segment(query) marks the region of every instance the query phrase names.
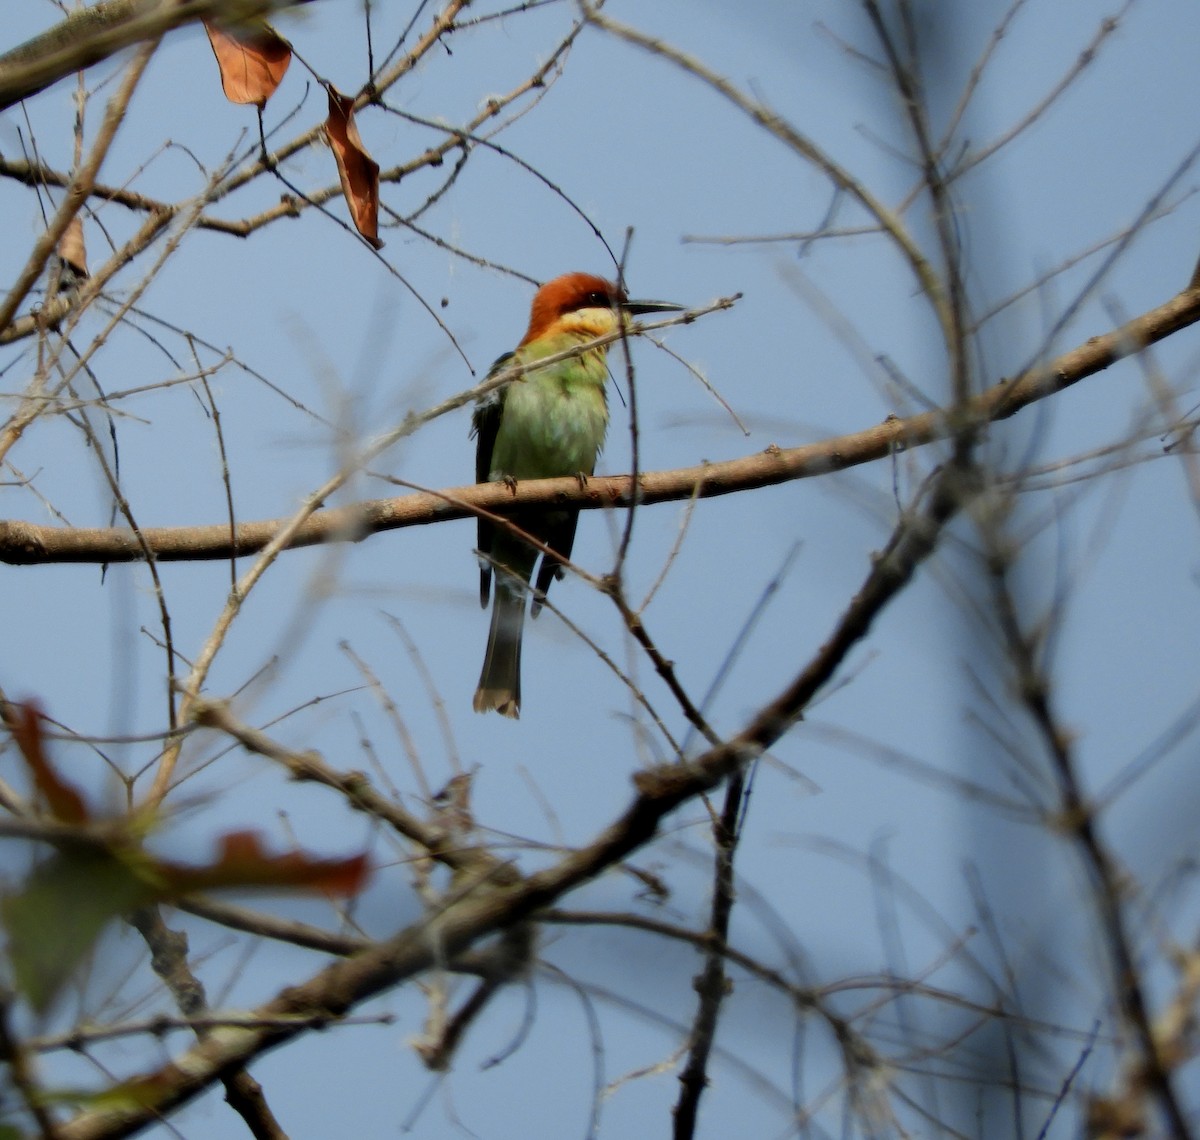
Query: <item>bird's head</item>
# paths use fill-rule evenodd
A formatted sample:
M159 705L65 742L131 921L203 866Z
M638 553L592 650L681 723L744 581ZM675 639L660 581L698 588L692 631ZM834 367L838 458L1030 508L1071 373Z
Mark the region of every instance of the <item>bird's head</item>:
M616 284L598 276L582 272L573 272L553 279L539 289L532 302L530 325L520 345L524 345L541 337L564 332L572 332L591 337L597 337L616 331L618 319L628 316L657 312L681 311L685 306L663 301L631 300Z

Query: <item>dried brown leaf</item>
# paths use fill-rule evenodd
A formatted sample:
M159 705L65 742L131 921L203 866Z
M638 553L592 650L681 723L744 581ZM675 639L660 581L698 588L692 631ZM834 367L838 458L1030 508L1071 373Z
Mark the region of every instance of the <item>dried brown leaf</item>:
M385 244L378 237L379 181L380 167L371 157L364 147L354 119L354 99L338 93L332 85L327 85L329 113L325 126L325 133L336 160L343 192L354 224L361 235L378 250Z
M252 28L223 28L205 20L204 25L220 70L223 91L229 101L239 104L256 104L261 109L280 84L290 64L292 54L290 45L265 24Z
M89 821L90 814L83 796L65 779L59 775L45 753L41 711L31 702L15 706L15 717L11 726L12 735L30 771L37 789L53 817L62 823L81 824Z
M152 872L164 900L178 898L190 893L226 888L253 888L273 890L308 890L331 894L352 895L363 889L370 869L368 859L363 855L339 859L319 859L297 850L277 855L269 854L257 834L246 831L228 833L220 837L219 858L207 865L196 867L154 860Z
M230 888L318 892L331 895L353 895L363 888L371 869L365 854L341 859L319 859L298 850L271 855L254 832L231 832L221 837L218 858L197 867L160 860L145 850L130 830L119 829L106 838L81 838L64 844L48 858L38 863L19 886L0 895L0 923L7 937L6 951L18 991L39 1011L47 1010L111 921L139 907L154 903L172 903L194 892ZM22 750L36 729L23 728Z

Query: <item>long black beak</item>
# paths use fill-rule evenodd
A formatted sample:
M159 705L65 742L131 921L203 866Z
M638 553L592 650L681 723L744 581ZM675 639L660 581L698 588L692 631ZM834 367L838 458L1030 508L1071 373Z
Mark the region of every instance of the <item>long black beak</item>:
M620 303L620 309L632 315L639 315L662 312L674 312L686 310L687 306L665 301L645 300L625 300Z

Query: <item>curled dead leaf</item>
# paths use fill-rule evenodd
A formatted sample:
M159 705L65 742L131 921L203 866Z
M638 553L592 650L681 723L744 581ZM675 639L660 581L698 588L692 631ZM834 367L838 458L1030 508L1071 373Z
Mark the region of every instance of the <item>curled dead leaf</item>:
M73 785L59 774L46 753L42 728L44 718L35 702L13 705L13 718L10 725L11 734L30 771L41 800L55 819L66 824L83 824L89 822L91 816L84 797Z
M239 104L255 104L261 109L280 84L290 64L292 53L290 45L265 24L250 28L241 27L234 29L220 27L209 21L203 22L219 67L224 94L229 101Z
M325 134L334 154L344 195L354 224L360 234L378 250L385 244L378 237L379 179L380 167L371 157L364 147L354 119L354 98L340 94L332 85L327 85L329 112L325 127Z
M217 856L205 864L185 865L162 859L145 848L143 840L156 819L146 809L108 817L90 808L81 791L62 776L48 754L43 715L34 703L8 704L3 719L35 786L37 800L54 822L40 837L54 849L38 860L19 882L9 874L0 891L0 931L5 937L5 959L17 991L40 1013L48 1010L111 921L149 904L175 903L191 893L221 889L317 892L328 895L354 895L363 889L372 869L365 853L344 858L319 858L297 848L273 855L257 833L233 830L220 836Z
M277 890L303 890L342 895L354 895L363 888L370 871L369 862L365 855L331 859L315 858L298 849L272 856L255 832L237 831L220 836L218 859L204 866L188 866L157 860L153 864L153 879L159 885L163 899L173 899L199 891L233 888Z

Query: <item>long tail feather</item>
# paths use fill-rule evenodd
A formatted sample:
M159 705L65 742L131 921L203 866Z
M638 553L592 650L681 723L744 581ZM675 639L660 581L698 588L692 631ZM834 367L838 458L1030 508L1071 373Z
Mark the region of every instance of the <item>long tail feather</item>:
M485 656L473 703L475 712L498 711L501 715L514 719L519 718L520 702L520 664L526 592L523 588L516 589L499 574L494 595L491 624Z

